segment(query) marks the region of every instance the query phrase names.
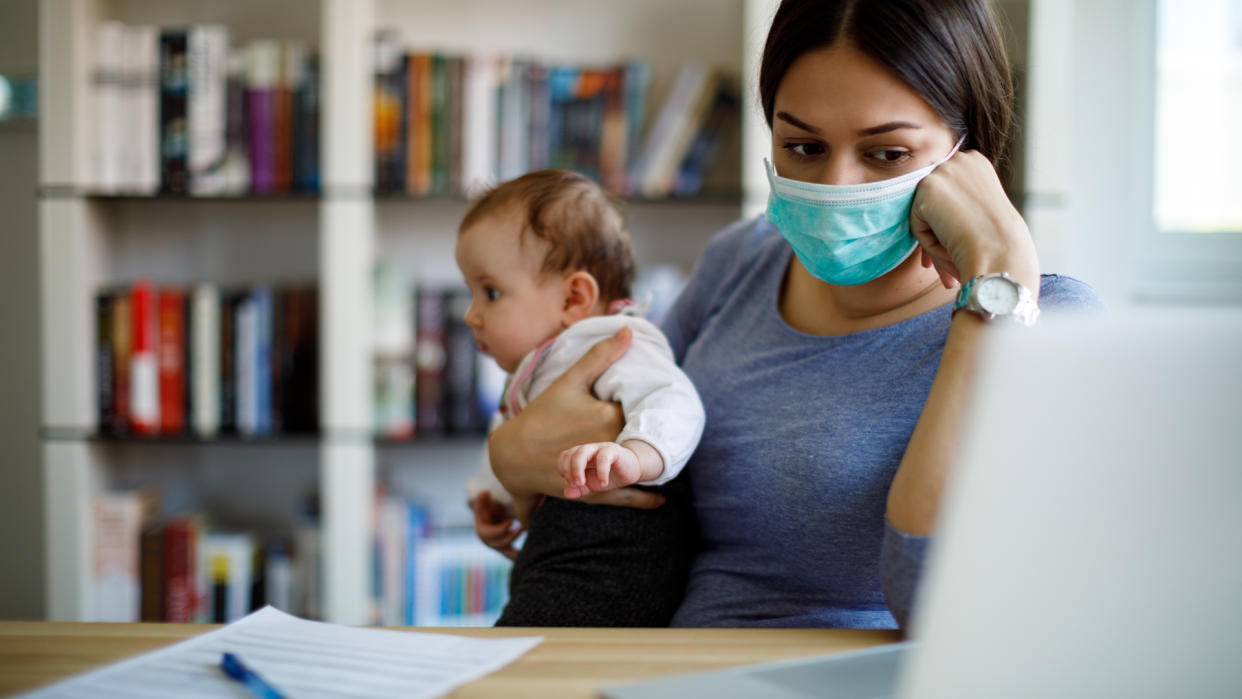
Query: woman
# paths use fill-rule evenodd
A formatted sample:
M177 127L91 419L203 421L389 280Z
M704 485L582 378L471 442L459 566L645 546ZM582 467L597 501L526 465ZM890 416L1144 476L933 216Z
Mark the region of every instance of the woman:
M702 442L686 470L702 539L674 625L891 627L904 624L963 426L964 404L982 341L993 323L1032 322L1039 311L1099 306L1090 287L1066 277L1042 275L1028 228L1003 191L994 168L1003 155L1013 110L1009 67L986 0L784 0L775 16L762 59L759 97L772 134L771 197L766 217L738 222L715 237L663 327L683 368L701 394L708 416ZM490 440L490 453L499 477L512 492L556 494L555 452L559 447L617 433L612 410L585 395L595 373L623 348L623 338L596 351ZM655 495L631 490L611 501L650 507Z

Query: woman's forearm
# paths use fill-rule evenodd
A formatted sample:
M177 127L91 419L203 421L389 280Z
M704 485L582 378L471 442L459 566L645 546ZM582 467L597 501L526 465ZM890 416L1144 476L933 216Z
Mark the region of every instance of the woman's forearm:
M562 493L565 485L556 468L557 456L565 449L584 443L610 441L616 438L623 422L619 405L595 400L585 396L564 415L550 412L553 405L548 405L549 411L527 411L501 425L493 431L488 441L489 457L496 476L508 491L516 496L557 495Z
M986 329L986 321L973 313L959 313L954 317L945 345L938 370L926 402L889 491L887 505L887 517L894 528L903 533L925 536L932 532L939 510L945 485L958 452L961 435L965 426L965 409Z

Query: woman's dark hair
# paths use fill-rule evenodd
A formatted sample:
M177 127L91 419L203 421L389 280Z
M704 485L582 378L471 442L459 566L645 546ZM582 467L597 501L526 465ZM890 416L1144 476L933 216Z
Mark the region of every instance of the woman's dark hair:
M862 52L886 66L921 96L954 131L967 137L962 147L979 151L995 164L1004 156L1013 112L1013 91L1009 64L998 27L987 0L783 0L774 17L762 58L759 83L760 98L767 123L771 127L776 92L789 67L805 53L847 40Z

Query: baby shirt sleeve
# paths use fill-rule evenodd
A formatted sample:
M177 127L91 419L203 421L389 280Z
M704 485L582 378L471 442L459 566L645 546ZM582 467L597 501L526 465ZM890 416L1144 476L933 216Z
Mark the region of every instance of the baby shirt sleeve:
M705 422L704 408L690 379L677 367L667 340L657 327L644 320L633 318L628 323L633 329L633 341L625 354L595 382L594 391L598 398L621 403L626 419L626 426L616 440L619 444L632 439L643 440L658 451L664 463L664 470L657 479L641 482L645 485L658 485L670 481L681 472L699 442Z

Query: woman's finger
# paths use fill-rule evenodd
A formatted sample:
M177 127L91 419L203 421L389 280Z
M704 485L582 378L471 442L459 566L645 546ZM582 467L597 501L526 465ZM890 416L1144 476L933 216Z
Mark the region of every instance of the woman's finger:
M622 506L640 509L652 509L662 506L665 502L664 496L653 492L628 487L604 492L596 492L584 497L580 501L595 504Z

